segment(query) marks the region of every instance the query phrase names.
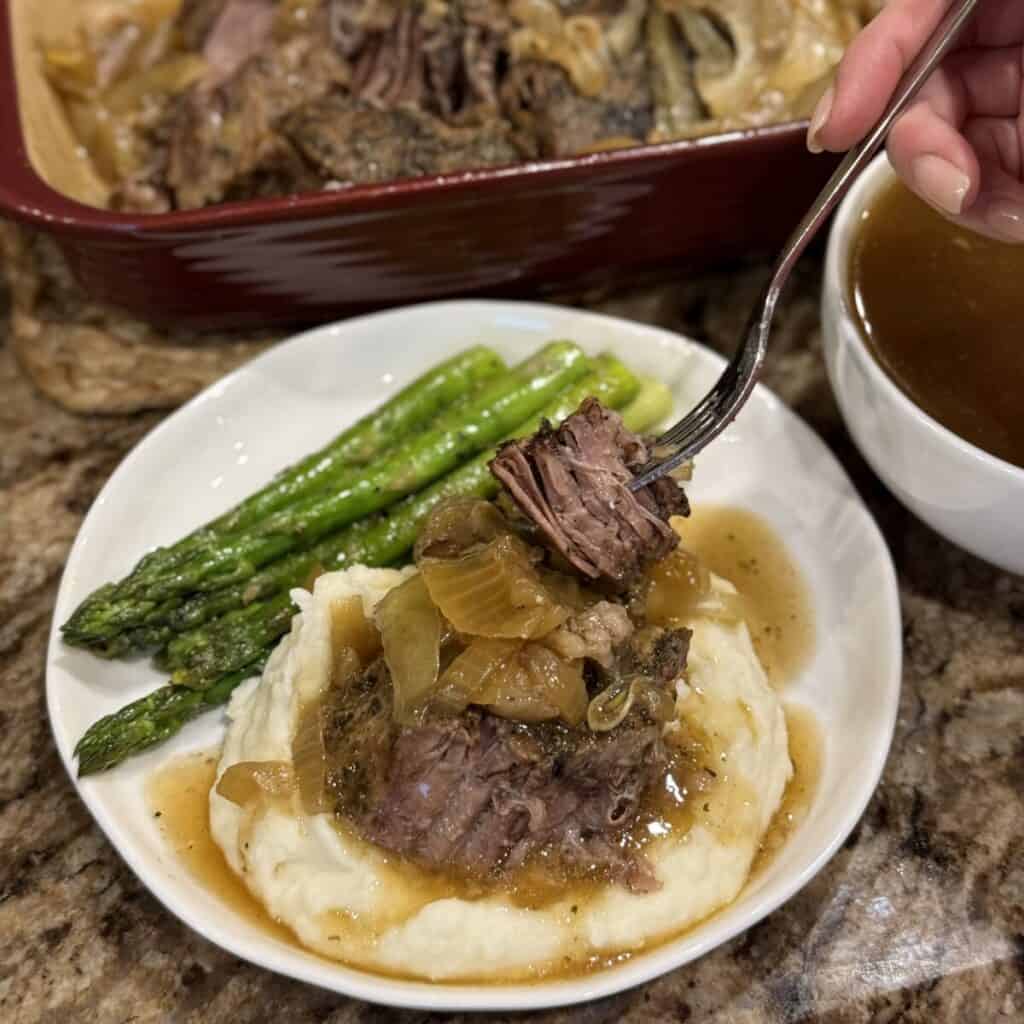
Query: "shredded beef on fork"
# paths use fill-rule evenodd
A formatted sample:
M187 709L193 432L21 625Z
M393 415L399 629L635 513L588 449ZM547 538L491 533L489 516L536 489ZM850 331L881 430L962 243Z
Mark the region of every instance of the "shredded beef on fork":
M626 429L618 415L590 397L557 430L546 424L534 436L504 444L491 464L492 472L525 514L576 570L591 580L604 579L624 587L637 578L646 566L672 552L680 541L668 521L672 515L689 515L689 506L683 490L673 478L663 478L635 493L628 486L650 457L646 443Z

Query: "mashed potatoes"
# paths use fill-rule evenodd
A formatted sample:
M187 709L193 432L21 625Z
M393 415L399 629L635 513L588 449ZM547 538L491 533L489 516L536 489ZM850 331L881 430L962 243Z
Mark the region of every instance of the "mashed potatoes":
M273 916L291 927L307 947L355 966L435 980L507 980L562 969L590 958L633 950L695 924L735 898L745 882L758 847L792 774L784 714L754 651L747 627L694 620L686 682L677 683L677 709L686 729L699 737L715 765L714 782L693 803L688 828L653 840L645 850L663 886L656 892L638 895L618 886L591 887L584 900L570 890L537 908L525 908L499 889L484 898L465 898L436 878L337 828L331 814L302 815L295 802L244 809L211 792L211 831L230 863ZM299 594L301 613L259 680L236 693L230 708L231 721L217 774L242 761L291 761L291 741L301 706L321 690L329 671L332 602L359 595L367 612L411 571L354 568L318 578L313 594Z

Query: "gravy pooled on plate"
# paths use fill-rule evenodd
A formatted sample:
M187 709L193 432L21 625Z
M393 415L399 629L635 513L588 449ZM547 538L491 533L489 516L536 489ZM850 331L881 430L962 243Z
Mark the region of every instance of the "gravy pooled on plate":
M1024 422L1019 399L1024 389L1024 249L984 238L946 221L901 184L893 184L883 191L865 212L851 256L850 297L873 355L894 381L923 410L957 435L987 452L1017 466L1024 467Z

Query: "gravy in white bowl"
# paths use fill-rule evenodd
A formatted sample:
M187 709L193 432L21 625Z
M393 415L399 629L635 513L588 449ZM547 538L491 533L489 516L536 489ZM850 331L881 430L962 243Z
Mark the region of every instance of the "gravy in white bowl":
M1024 248L987 239L947 221L896 181L881 190L864 212L850 254L850 304L857 312L872 355L914 403L958 436L1006 462L1024 468L1024 416L1021 412L1024 373Z

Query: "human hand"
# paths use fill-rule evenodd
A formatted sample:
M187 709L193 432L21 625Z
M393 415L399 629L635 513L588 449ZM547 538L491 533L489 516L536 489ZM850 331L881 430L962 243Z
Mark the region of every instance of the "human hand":
M922 199L959 223L990 237L1024 244L1024 4L1018 0L983 0L957 45L893 127L888 138L888 154L897 173ZM852 41L838 69L835 85L823 96L813 117L807 143L812 152L843 151L860 141L877 122L905 70L950 5L948 0L891 0L879 15Z

